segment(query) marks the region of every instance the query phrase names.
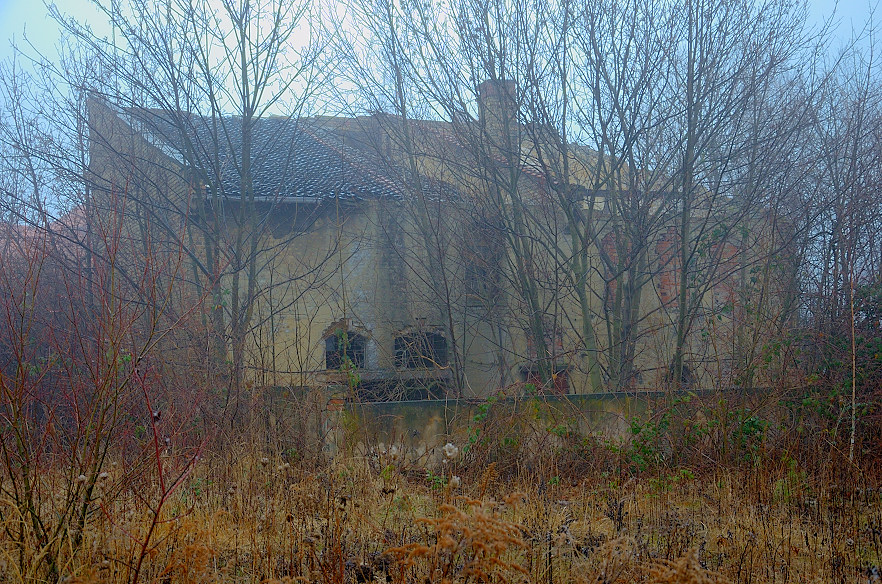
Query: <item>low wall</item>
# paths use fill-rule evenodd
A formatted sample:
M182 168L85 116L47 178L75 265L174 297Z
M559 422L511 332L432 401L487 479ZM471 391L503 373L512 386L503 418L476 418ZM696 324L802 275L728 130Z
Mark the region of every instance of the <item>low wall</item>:
M497 432L520 432L520 439L547 440L549 435L560 438L573 432L583 436L593 434L615 439L625 437L630 429L630 420L647 412L650 400L662 394L654 392L650 394L606 394L551 396L518 399L500 398L480 401L460 399L360 403L347 403L340 397L331 397L323 417L325 455L331 456L341 451L353 454L366 454L370 452L385 452L394 446L411 459L436 459L440 457L440 448L449 441L461 447L474 435L477 429L493 423Z

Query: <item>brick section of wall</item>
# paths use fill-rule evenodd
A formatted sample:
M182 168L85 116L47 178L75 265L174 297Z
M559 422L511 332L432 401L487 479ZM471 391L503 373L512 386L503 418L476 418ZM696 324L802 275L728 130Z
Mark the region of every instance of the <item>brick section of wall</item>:
M611 231L605 235L601 242L602 247L605 252L610 258L613 265L618 265L618 252L615 239L615 234ZM618 283L615 279L609 279L606 283L605 303L607 309L611 309L613 305ZM611 273L604 278L606 280L611 277Z
M656 253L659 265L658 291L660 300L663 305L675 305L678 301L678 290L680 274L678 256L679 248L677 227L671 226L663 233L656 245Z
M719 271L720 277L713 290L714 310L721 309L725 304L735 309L736 301L736 286L737 280L734 276L738 268L738 257L739 247L729 242L718 242L714 247L713 251L714 257L718 258L719 264Z
M327 411L343 411L346 401L345 399L335 397L328 400L326 407Z

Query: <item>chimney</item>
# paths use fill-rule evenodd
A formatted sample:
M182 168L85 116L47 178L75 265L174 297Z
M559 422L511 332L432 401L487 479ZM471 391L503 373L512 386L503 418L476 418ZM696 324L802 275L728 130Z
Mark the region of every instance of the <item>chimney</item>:
M518 108L517 103L517 86L514 80L486 80L478 86L479 119L491 139L497 147L504 147L506 143L504 137L506 131L514 138L517 134L516 129Z

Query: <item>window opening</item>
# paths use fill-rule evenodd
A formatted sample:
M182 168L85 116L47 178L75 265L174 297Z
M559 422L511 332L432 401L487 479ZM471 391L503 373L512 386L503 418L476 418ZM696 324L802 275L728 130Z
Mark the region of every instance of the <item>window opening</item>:
M446 337L438 333L411 333L398 336L394 341L395 359L395 366L400 369L411 369L441 367L448 366L448 353Z
M331 370L340 369L347 359L355 368L363 368L365 365L365 354L366 340L364 336L350 331L338 330L326 339L325 346L326 369Z

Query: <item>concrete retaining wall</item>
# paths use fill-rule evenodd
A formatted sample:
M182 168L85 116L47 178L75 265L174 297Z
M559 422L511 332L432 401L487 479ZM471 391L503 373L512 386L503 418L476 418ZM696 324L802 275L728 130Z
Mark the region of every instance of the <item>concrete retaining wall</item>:
M340 451L354 454L383 453L395 446L402 455L412 459L432 460L441 457L440 449L447 441L461 446L482 438L479 433L493 432L493 440L514 439L531 442L533 447L539 448L548 441L562 441L565 437L596 435L614 439L625 437L629 431L631 418L647 413L650 398L659 397L655 394L615 394L552 396L519 399L501 398L480 401L456 399L365 403L348 403L338 397L330 397L322 422L325 454L331 456Z

